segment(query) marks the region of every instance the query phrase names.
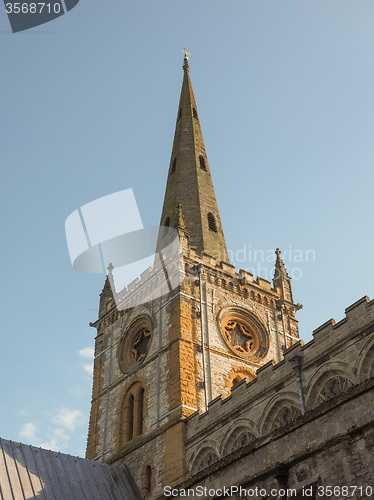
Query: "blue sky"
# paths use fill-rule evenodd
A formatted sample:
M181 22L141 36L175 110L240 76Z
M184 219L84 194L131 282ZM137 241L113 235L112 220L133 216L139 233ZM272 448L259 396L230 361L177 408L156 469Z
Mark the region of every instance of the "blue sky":
M82 0L71 12L50 23L26 32L12 34L4 9L0 9L1 111L0 120L2 272L1 300L2 338L0 436L84 456L91 394L91 355L96 332L87 325L97 317L98 297L103 285L104 276L75 273L70 264L63 225L68 215L86 203L122 189L133 188L144 224L159 223L182 78L182 47L189 48L192 81L227 244L238 267L251 268L267 279L274 265L266 259L279 246L293 280L294 299L305 306L298 314L301 338L311 340L313 330L330 318L342 319L346 307L366 294L374 298L373 271L374 98L374 4L370 1L311 1L193 0L188 2L155 0L129 1Z

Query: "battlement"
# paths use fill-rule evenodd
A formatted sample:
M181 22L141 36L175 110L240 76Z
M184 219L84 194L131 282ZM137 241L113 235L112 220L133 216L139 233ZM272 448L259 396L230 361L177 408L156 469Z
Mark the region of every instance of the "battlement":
M314 330L313 335L314 339L320 341L327 337L331 336L334 339L340 336L344 336L348 332L353 329L358 329L373 322L374 320L374 299L370 300L368 296L365 296L360 299L345 309L345 317L336 323L335 319L332 318Z
M233 291L242 296L259 302L263 302L274 309L276 308L276 301L280 298L279 293L272 285L270 281L260 277L254 278L253 274L243 269L236 271L234 266L227 262L219 261L212 256L205 253L199 255L192 249L189 256L189 272L197 278L197 266L201 264L204 270L204 280L212 283L214 282L223 288ZM296 305L297 310L301 305Z
M266 295L265 301L272 308L276 308L276 301L279 297L278 293L268 280L260 277L254 278L253 274L242 269L236 271L234 266L227 262L219 261L214 257L204 252L199 256L194 249L190 249L190 255L186 261L180 249L176 246L163 255L161 260L160 256L156 256L154 267L149 267L129 284L113 295L118 310L124 310L152 300L168 293L179 286L183 281L186 275L193 279L198 278L197 265L203 265L204 279L209 282L215 282L220 286L252 300L263 301ZM110 280L114 279L110 275ZM190 264L185 266L186 262Z
M358 339L365 341L367 335L374 334L374 301L365 296L345 309L345 317L337 323L332 319L315 329L313 333L313 340L304 345L302 339L284 351L284 359L276 364L271 360L256 371L257 377L248 383L244 380L232 387L230 396L225 398L219 397L209 403L207 412L200 414L196 412L189 416L187 422L188 436L192 436L211 426L217 425L217 419L222 420L228 418L242 407L266 406L268 402L275 399L282 393L286 394L297 402L298 399L294 373L290 360L299 355L303 360L304 386L312 385L316 366L321 367L325 362L334 367L334 356L341 356L342 344L352 358L351 362L357 364L354 356L358 357L360 351L353 355L350 351L350 345L357 344ZM343 366L343 360L335 362L336 367ZM351 359L343 355L344 363ZM309 388L308 394L313 394L313 389ZM352 372L353 381L355 368Z

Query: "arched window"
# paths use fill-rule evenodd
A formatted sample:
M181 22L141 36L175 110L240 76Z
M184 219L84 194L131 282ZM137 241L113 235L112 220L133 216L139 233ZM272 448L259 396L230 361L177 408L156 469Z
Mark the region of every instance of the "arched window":
M216 220L215 219L214 215L212 213L208 213L207 218L208 216L208 224L209 230L214 231L212 232L217 232Z
M202 170L207 171L205 159L203 155L200 155L199 157L200 167Z
M256 438L249 428L241 424L240 426L233 430L229 435L224 445L223 450L223 456L224 456L234 451L247 445Z
M281 427L288 424L295 419L301 415L300 408L296 405L294 401L285 399L283 400L278 400L272 407L265 418L262 428L262 435Z
M146 492L149 493L151 492L152 488L152 469L150 465L149 464L146 468L146 478L145 476L146 484Z
M177 158L174 158L172 165L171 172L172 173L174 173L176 169L177 162Z
M145 418L146 406L145 389L139 381L131 385L122 397L119 409L118 420L117 422L119 439L117 445L119 449L130 441L144 433L145 427Z
M135 399L133 394L131 394L129 400L128 420L128 438L129 442L133 438L134 434L134 407L135 407L134 403L134 399Z
M139 392L138 411L138 433L140 436L143 432L144 412L144 388L140 388L142 389Z
M218 461L218 457L216 453L212 448L209 447L202 450L195 459L193 464L192 465L191 470L191 474L193 475L209 466Z
M193 113L193 117L196 119L198 119L197 111L196 108L192 108Z
M180 108L179 113L178 119L180 119L182 115L182 108Z
M165 227L169 227L170 225L170 217L167 217L165 221Z

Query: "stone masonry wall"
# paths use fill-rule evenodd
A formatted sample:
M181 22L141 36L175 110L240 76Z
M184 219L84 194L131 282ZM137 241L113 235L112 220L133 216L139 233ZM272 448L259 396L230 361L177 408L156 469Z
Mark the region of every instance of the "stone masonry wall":
M186 420L186 480L176 488L203 486L213 488L234 485L279 489L279 466L287 477L287 485L300 493L303 487L350 486L374 486L374 466L373 449L374 437L373 394L374 358L374 302L365 297L346 309L346 317L337 324L331 320L315 330L313 340L305 345L300 341L284 352L284 360L276 365L271 362L257 370L257 378L249 383L242 382L231 389L231 397L219 398L210 403L208 411L202 414L196 412ZM307 412L301 416L299 396L290 360L296 356L303 358L303 387ZM338 494L330 498L344 498ZM204 498L215 498L207 494ZM241 496L233 494L232 499Z

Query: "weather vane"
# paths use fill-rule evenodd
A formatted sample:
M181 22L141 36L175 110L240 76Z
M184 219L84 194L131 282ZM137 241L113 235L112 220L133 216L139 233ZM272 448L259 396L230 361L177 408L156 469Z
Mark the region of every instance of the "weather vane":
M185 54L185 58L188 59L188 55L191 55L191 53L186 50L188 49L184 48L184 49L180 51L183 52Z

